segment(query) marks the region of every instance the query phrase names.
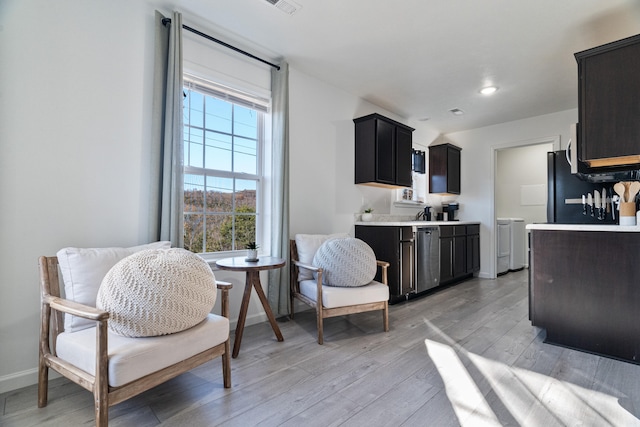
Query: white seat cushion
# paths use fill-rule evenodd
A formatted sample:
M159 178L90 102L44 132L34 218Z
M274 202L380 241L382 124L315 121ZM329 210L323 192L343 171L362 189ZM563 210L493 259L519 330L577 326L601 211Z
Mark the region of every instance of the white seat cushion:
M226 341L229 335L229 319L213 314L209 314L203 322L187 330L169 335L153 337L137 338L124 337L108 331L108 382L110 386L117 387L174 364ZM95 326L75 332L64 332L57 337L57 352L58 356L92 375L95 375L96 354L96 335Z
M322 305L326 308L331 308L384 301L389 300L389 289L387 285L373 280L371 283L365 286L353 288L345 287L322 286ZM300 293L304 295L311 300L316 301L317 293L317 282L314 280L304 280L299 283L300 287Z

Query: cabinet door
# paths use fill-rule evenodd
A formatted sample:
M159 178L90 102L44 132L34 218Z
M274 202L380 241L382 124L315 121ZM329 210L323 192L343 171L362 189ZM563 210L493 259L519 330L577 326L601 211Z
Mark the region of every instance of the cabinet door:
M450 144L444 144L429 147L429 193L436 193L460 194L461 189L460 180L460 149Z
M412 131L400 127L396 127L396 184L398 185L410 187L412 186L412 176L411 172L412 166Z
M468 235L467 238L467 273L472 273L480 271L480 235Z
M454 148L448 147L447 152L448 153L447 160L447 193L454 194L460 194L461 190L461 179L460 175L461 173L460 164L461 158L460 154L460 150Z
M453 274L454 278L466 275L467 266L466 255L467 257L466 236L455 236L453 243L453 254L454 258L453 263Z
M453 237L440 237L440 283L443 283L453 279L453 261L454 257L453 252Z
M378 182L392 184L396 184L396 126L383 120L377 120L376 161L376 177Z
M635 43L609 50L595 52L578 60L579 82L579 142L579 151L580 159L585 161L618 157L640 155L640 101L640 78L640 37Z

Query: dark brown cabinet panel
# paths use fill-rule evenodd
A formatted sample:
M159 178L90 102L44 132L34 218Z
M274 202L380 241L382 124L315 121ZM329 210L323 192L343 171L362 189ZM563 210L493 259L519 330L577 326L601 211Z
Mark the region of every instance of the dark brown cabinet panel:
M474 224L466 226L467 244L467 262L466 273L471 273L480 272L480 224Z
M479 225L449 225L440 227L440 283L443 284L455 282L471 276L480 269L480 252Z
M440 144L442 145L429 146L429 193L436 193L460 194L461 190L460 166L461 156L461 149L451 144Z
M414 129L378 114L372 114L355 119L355 183L386 187L411 187L412 183L411 171L412 165L412 133Z
M640 233L630 232L532 230L530 238L530 316L533 325L546 329L546 341L633 362L640 363L640 323L637 318L640 305L640 270L637 266L637 255L640 251Z
M640 101L640 34L623 40L576 53L575 57L578 63L579 97L578 154L580 160L593 167L617 166L640 163Z
M391 303L406 299L406 294L413 290L414 258L413 232L412 227L390 226L366 226L356 225L355 230L355 237L365 241L373 250L378 260L386 261L390 263L387 273ZM381 281L381 274L378 270L375 280Z

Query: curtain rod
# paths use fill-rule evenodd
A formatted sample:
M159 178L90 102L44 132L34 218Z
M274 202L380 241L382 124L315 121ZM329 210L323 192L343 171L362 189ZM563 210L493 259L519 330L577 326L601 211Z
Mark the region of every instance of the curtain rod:
M269 62L249 53L227 43L208 35L188 26L183 24L182 27L184 29L200 36L242 54L256 60L268 65L274 68L279 71L280 70L280 66ZM162 18L162 24L165 25L171 22L171 18Z

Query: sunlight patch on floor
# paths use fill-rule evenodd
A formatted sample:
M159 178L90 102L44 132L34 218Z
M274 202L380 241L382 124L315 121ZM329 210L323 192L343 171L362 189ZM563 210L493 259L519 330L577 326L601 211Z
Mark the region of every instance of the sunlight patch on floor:
M519 425L587 425L610 426L639 426L640 421L620 405L618 397L587 389L574 384L521 368L512 367L476 354L468 352L427 320L426 323L441 336L446 343L425 339L425 346L442 379L449 400L461 426L476 426L480 425L495 426L502 425L486 397L492 389L500 401L500 408L504 407ZM486 388L487 382L491 389Z

